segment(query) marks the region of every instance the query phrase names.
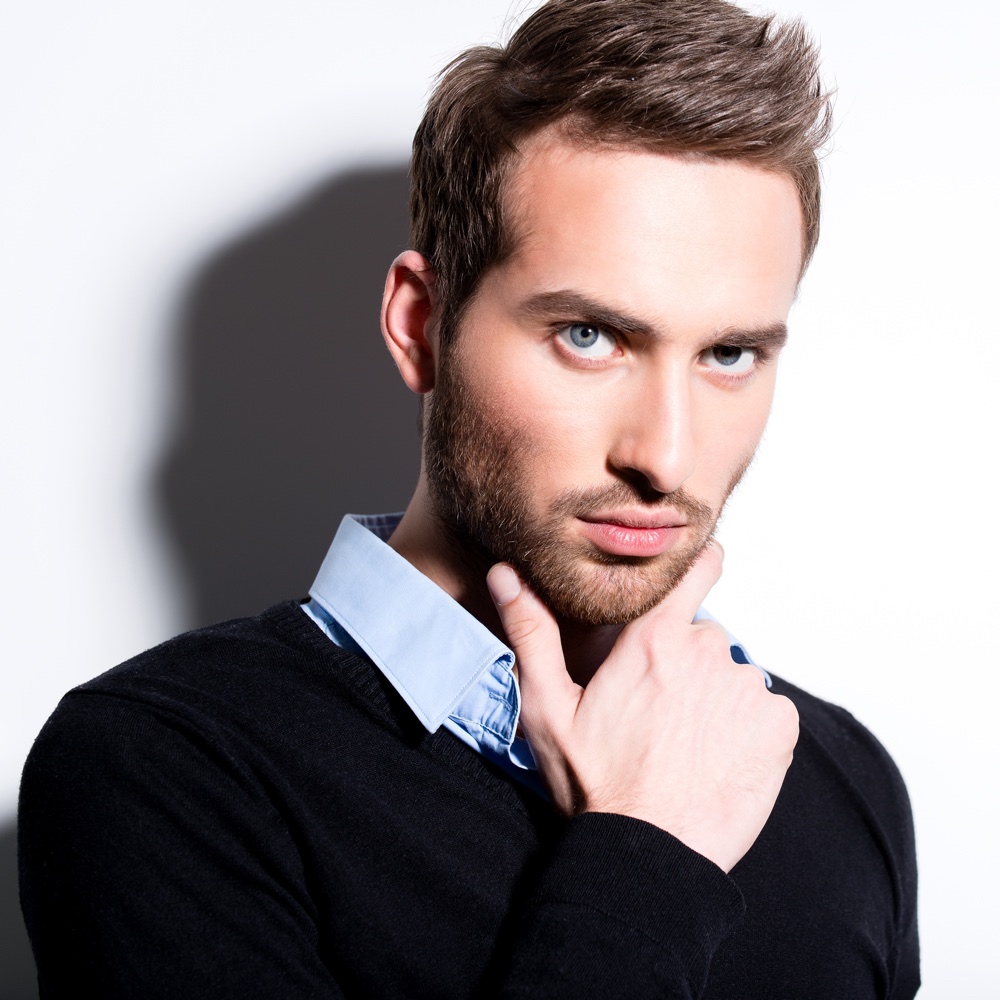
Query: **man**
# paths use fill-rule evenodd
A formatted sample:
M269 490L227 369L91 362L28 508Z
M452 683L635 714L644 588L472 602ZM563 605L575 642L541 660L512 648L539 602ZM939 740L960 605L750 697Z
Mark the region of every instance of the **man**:
M818 148L829 127L813 51L798 26L777 27L718 0L553 0L526 21L504 49L471 49L446 71L413 144L413 245L388 271L382 329L404 381L425 399L422 476L404 515L344 520L307 601L182 636L70 693L41 733L25 771L20 822L24 906L45 996L438 997L912 997L918 985L913 836L904 786L884 750L847 714L763 673L699 606L722 570L713 526L764 432L788 311L818 235Z

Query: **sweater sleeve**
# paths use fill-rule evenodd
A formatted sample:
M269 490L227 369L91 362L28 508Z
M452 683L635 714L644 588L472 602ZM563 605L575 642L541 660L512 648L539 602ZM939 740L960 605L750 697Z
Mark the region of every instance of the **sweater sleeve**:
M293 837L257 774L219 739L162 706L84 689L67 695L37 740L23 774L19 827L23 907L38 966L42 1000L91 994L109 998L334 998L357 995L357 984L339 981L322 958L321 925ZM513 932L495 953L484 989L505 998L588 997L700 997L715 949L744 910L737 886L716 867L652 825L617 815L584 815L567 824L531 880L526 899L510 913Z
M912 1000L920 987L916 848L912 812L904 781L892 758L878 740L845 709L823 703L821 707L829 723L812 731L812 736L828 755L829 762L841 773L842 779L853 791L884 857L893 883L895 936L891 952L887 957L890 985L889 1000Z
M343 995L318 957L316 923L297 863L289 832L254 778L212 741L167 712L123 698L79 691L66 697L38 738L24 770L19 813L22 906L36 956L42 1000L89 995L132 1000L136 998L337 998Z
M569 822L524 911L520 931L500 995L504 998L631 998L695 998L702 995L715 951L746 910L740 889L719 868L665 832L645 822L614 814L584 814Z

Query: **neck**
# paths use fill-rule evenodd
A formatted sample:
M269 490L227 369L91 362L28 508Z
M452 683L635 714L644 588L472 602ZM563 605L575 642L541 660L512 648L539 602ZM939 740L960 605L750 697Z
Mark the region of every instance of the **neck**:
M488 554L477 547L459 541L434 513L425 479L422 474L412 499L389 541L390 546L455 600L502 641L506 642L506 636L484 580L492 562ZM621 626L594 627L557 618L567 670L576 683L586 685L609 653L621 630Z

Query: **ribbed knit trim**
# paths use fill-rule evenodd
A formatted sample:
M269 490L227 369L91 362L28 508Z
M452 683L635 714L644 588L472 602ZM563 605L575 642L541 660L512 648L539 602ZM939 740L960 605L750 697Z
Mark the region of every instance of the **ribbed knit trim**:
M377 667L369 659L337 646L328 639L302 610L298 601L288 601L268 609L259 616L262 620L271 624L291 643L307 649L310 656L317 656L330 667L331 676L339 680L346 697L365 710L392 732L403 737L419 751L440 761L442 765L465 774L488 787L490 792L512 806L536 808L551 812L549 804L537 795L513 780L499 768L442 727L430 735Z

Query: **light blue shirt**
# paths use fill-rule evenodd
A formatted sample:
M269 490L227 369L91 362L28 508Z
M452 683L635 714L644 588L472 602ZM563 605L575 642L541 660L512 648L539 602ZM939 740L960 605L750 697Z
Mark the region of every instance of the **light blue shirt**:
M455 736L537 790L540 786L528 742L517 735L521 700L512 651L458 603L386 543L398 524L402 514L344 517L302 609L335 644L367 657L376 665L430 733L442 726ZM732 658L738 663L753 663L743 647L730 636ZM701 608L695 620L712 618Z

